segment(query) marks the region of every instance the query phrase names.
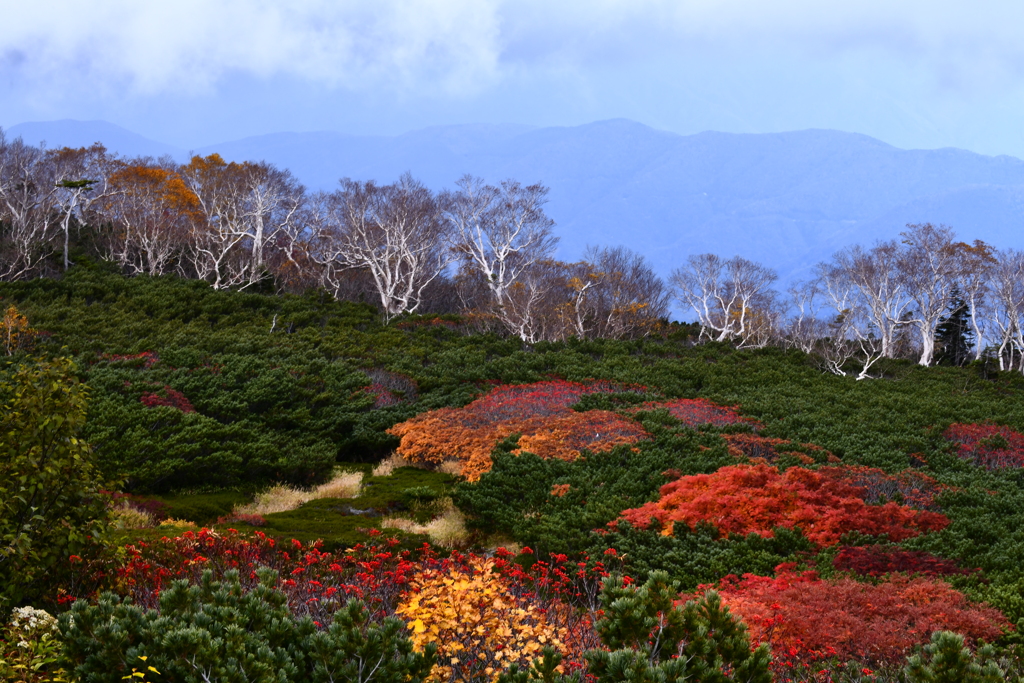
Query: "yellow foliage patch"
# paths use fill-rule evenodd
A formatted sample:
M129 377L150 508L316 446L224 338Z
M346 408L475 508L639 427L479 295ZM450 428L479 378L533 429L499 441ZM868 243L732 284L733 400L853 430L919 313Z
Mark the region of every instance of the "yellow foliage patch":
M447 571L429 570L419 575L412 583L412 589L395 613L407 622L414 646L419 652L429 643L437 643L439 656L431 674L431 680L459 682L487 678L493 681L511 662L527 667L547 644L563 651L564 630L549 623L545 614L536 606L514 595L495 571L492 559L472 558L466 570Z

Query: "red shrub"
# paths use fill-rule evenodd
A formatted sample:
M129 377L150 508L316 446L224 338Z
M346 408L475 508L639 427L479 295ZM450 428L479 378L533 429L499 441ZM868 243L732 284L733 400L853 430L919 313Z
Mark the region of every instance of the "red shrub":
M419 574L473 573L481 557L456 553L441 559L426 545L415 551L396 551L397 539L380 540L336 553L321 552L319 543L305 545L295 540L281 544L257 530L249 537L229 528L224 534L204 529L148 543L139 542L125 547L124 562L107 581L107 587L145 607L157 607L161 590L174 580L185 579L196 584L207 570L217 579L236 569L245 588L256 585L258 567L270 567L279 573L277 588L284 592L293 615L309 615L320 625L330 624L332 614L351 597L362 599L375 620L392 614ZM571 670L582 666L582 652L600 644L593 627L600 605L601 580L608 575L604 563L587 558L571 563L566 555L555 555L547 561L534 561L533 552L525 547L519 557L500 547L489 560L504 588L525 604L533 605L545 614L547 621L563 633L567 668ZM371 536L380 536L380 532L373 530Z
M99 359L110 362L126 362L139 365L144 369L149 369L159 361L159 356L155 352L149 351L136 354L127 354L123 355L113 354L102 354Z
M958 444L958 456L986 469L1009 468L1019 468L1024 466L1024 435L1006 426L983 424L963 424L957 423L950 426L943 434L945 438Z
M415 381L404 374L391 372L381 369L372 369L364 371L372 383L363 390L375 398L374 408L381 408L396 405L404 401L414 401L418 395L418 387Z
M968 575L979 572L979 569L965 569L960 567L956 561L937 557L924 551L910 551L899 548L879 546L852 547L848 546L841 549L833 561L833 565L836 569L874 577L895 573L901 573L911 575L917 574L932 577L951 575Z
M770 463L774 463L783 455L794 456L807 465L826 462L838 462L838 458L819 446L812 444L802 444L796 445L792 442L782 439L765 437L755 434L739 433L735 434L723 434L722 438L726 441L730 454L735 457Z
M184 413L192 413L196 411L190 402L184 394L165 385L160 393L153 393L147 392L142 394L140 398L140 402L147 407L165 406L177 409Z
M846 578L823 582L814 572L794 573L791 565L779 565L776 578L746 575L742 578L725 577L718 588L726 605L746 622L754 642L771 643L776 663L795 664L834 657L879 663L900 663L915 645L927 643L933 631L948 630L962 634L971 640L993 640L1011 625L999 611L984 605L970 603L964 595L937 578L911 578L898 574L879 584L862 583Z
M913 470L908 470L895 474L889 474L880 469L861 466L844 465L819 468L819 473L863 490L862 496L868 503L874 503L894 501L921 509L936 509L935 496L948 488L929 476Z
M622 512L622 518L637 527L646 528L653 522L660 526L664 535L671 535L674 523L681 522L693 528L700 522L712 523L726 534L756 534L770 538L775 528L800 528L808 539L820 546L835 545L844 533L854 531L900 541L927 531L939 530L948 525L948 518L938 513L914 510L891 502L883 505L868 505L863 499L862 489L809 469L793 467L782 473L770 466L759 464L725 467L712 474L686 476L662 486L660 500Z
M233 512L229 515L220 517L216 520L216 525L220 526L239 523L254 527L261 527L266 525L266 521L260 514L251 514L245 513Z
M701 397L696 399L676 399L668 401L647 403L632 409L632 412L646 410L667 409L671 415L685 424L692 427L698 427L702 425L723 426L742 424L759 428L760 424L751 418L744 417L739 414L736 406L731 407L721 406Z

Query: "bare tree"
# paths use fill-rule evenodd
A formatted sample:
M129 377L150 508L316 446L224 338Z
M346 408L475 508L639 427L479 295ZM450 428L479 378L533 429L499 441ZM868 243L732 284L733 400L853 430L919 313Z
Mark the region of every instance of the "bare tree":
M870 250L865 250L858 245L841 250L835 254L831 263L819 264L818 269L819 281L823 289L833 301L833 307L840 300L850 310L858 309L870 323L879 341L882 357L892 357L895 351L894 342L897 328L905 323L905 314L912 302L906 295L905 284L900 276L900 249L894 241L880 243Z
M654 272L643 256L623 247L606 248L589 247L584 254L582 267L569 283L573 291L574 324L578 336L610 337L620 339L641 336L652 330L668 313L669 295L663 282ZM592 321L588 330L580 323L588 318Z
M553 222L542 210L549 189L539 184L524 186L513 180L506 180L498 186L487 185L481 179L466 175L457 182L457 191L445 191L440 198L445 215L453 230L454 246L466 265L479 271L484 277L495 307L499 312L506 305L509 289L537 262L549 259L558 240L550 233Z
M95 204L110 227L102 236L101 243L106 259L117 263L129 273L136 274L160 275L172 271L185 251L191 231L205 220L199 199L169 163L160 163L144 158L120 163L109 176L106 191Z
M189 263L197 276L211 281L215 289L237 286L246 287L262 280L266 275L268 245L276 244L278 234L296 219L303 202L304 190L289 173L265 163L228 163L216 154L205 157L194 156L188 164L180 169L181 177L200 202L203 218L193 224L188 246Z
M910 224L901 235L905 248L901 250L899 261L901 279L905 284L907 295L914 305L914 310L909 321L917 326L920 335L921 353L919 365L930 366L934 356L936 328L948 308L952 291L960 271L960 261L954 243L955 236L952 230L944 226L935 227L931 224Z
M809 354L815 351L820 340L827 335L826 327L820 316L825 297L817 280L796 282L787 289L789 308L793 312L787 323L783 342Z
M727 261L713 254L702 254L689 257L687 266L674 270L670 278L677 300L696 311L701 327L701 337L720 341L738 339L741 346L763 346L774 333L777 322L775 292L770 287L777 278L775 271L737 256Z
M80 227L86 224L91 206L106 197L110 191L108 180L117 163L102 144L97 143L87 148L63 148L46 151L46 163L52 165L55 182L55 199L61 215L60 227L63 237L63 265L65 272L70 266L69 252L71 225L73 221Z
M339 275L349 269L365 269L371 274L385 318L416 311L420 305L426 288L447 269L455 256L448 245L447 226L433 193L406 173L397 183L381 186L374 183L343 179L340 191L317 197L318 214L317 245L313 250L314 257L324 268L325 283L337 291L340 282Z
M56 189L52 171L52 165L45 163L45 155L41 148L26 145L20 137L8 142L0 129L0 242L0 280L11 280L34 275L53 252L52 238L56 225L53 208Z
M829 264L818 264L819 278L814 285L830 310L828 319L816 324L822 335L815 344L815 350L828 371L840 376L848 376L845 367L850 360L857 360L862 367L855 379L860 380L870 378L869 369L886 354L885 342L877 335L878 325L869 301L865 297L855 278L845 277ZM888 344L891 351L895 340L890 338Z
M534 262L528 269L520 272L517 278L506 291L504 304L498 311L499 321L511 332L527 343L562 340L574 335L574 329L565 314L567 308L569 265L550 259Z
M1024 311L1024 252L1010 249L995 253L996 262L992 270L992 319L999 331L999 345L998 350L999 366L1001 370L1013 369L1016 362L1015 357L1020 359L1020 368L1024 372Z
M997 264L994 248L980 240L975 240L972 245L961 242L954 245L958 253L959 270L957 280L961 293L971 312L971 321L975 336L975 360L979 360L984 352L988 329L987 324L990 318L989 309L989 300L994 269Z

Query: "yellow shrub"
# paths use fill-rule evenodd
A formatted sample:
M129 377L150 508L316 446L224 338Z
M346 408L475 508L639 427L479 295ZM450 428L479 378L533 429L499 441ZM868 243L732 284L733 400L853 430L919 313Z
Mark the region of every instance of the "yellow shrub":
M511 663L528 666L547 644L562 650L563 633L548 622L542 611L511 593L500 576L493 569L493 560L473 558L467 571L454 570L445 572L430 570L418 576L412 583L413 588L395 613L407 621L414 647L420 652L427 643L437 643L438 657L431 675L431 680L455 683L495 679Z

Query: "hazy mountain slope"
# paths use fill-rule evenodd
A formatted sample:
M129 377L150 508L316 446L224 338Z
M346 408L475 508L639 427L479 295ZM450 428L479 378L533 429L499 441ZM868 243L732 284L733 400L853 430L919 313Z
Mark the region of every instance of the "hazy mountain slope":
M557 222L564 258L576 258L587 244L624 244L645 253L664 274L691 254L709 250L726 255L738 254L770 264L787 277L798 276L843 245L894 237L908 221L952 224L964 240L984 239L1000 246L1024 246L1024 161L1009 157L989 157L957 149L901 150L864 135L822 130L757 135L709 132L686 136L655 130L629 120L611 120L573 127L534 128L510 125L465 125L428 128L393 137L344 135L339 133L281 133L243 139L199 149L202 154L217 152L232 160L266 160L289 169L311 189L329 189L343 176L389 182L408 170L435 189L450 186L465 172L496 181L510 177L526 182L543 182L551 188L549 213ZM141 145L118 128L125 144Z
M170 145L149 139L114 124L104 121L80 121L68 119L48 122L32 122L15 125L4 131L9 139L20 137L29 144L36 145L45 142L48 148L73 147L87 147L96 142L101 142L109 149L126 156L151 156L157 158L168 154L178 160L184 160L187 156L187 151Z

